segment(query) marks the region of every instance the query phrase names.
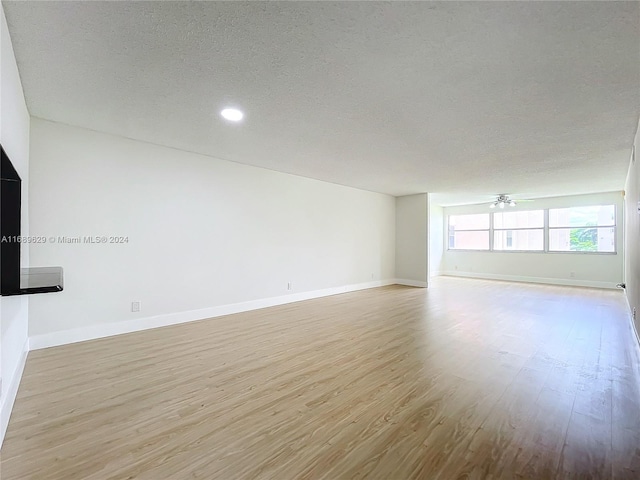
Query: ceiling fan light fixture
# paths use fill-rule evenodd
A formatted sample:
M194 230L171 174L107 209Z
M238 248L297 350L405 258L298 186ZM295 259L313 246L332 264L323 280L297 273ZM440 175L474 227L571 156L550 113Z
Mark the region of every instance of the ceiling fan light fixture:
M497 196L496 200L489 204L489 208L493 209L497 207L501 208L499 209L504 209L505 205L509 205L511 207L515 207L517 204L517 202L510 198L509 199L509 195L501 194Z

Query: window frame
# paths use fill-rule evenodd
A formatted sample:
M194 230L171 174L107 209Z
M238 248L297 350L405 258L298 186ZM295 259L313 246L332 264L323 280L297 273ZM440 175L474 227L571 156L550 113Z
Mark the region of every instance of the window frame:
M602 204L598 205L584 205L569 207L565 207L547 208L547 243L548 253L575 254L591 254L608 255L617 254L618 227L617 224L617 208L615 204ZM556 230L590 229L594 229L598 230L600 228L613 228L613 251L608 252L602 251L590 251L568 250L552 250L550 243L550 235L551 231ZM601 207L605 206L609 206L613 207L613 223L610 225L600 225L592 226L584 225L551 227L549 220L549 214L551 210L556 210L576 208Z
M468 213L448 215L447 218L447 250L457 251L480 252L491 252L493 247L491 234L493 217L490 212L480 212L478 213ZM458 232L488 232L488 244L487 248L476 249L462 248L450 248L450 241L452 237L451 224L451 216L464 216L466 215L488 215L488 227L480 229L466 229L454 230L453 233Z
M492 218L491 224L492 228L492 251L502 253L506 252L521 253L544 253L545 245L545 209L529 209L527 210L517 210L512 212L496 211L490 213ZM542 249L499 249L495 249L495 233L498 232L521 231L534 231L536 230L542 231L543 235ZM495 228L495 215L497 214L523 212L531 212L533 211L541 211L543 216L543 222L541 227L524 227L502 228Z
M494 228L494 215L501 212L486 212L489 216L489 225L488 229L480 229L458 230L467 232L476 231L489 232L489 249L473 249L451 248L449 242L451 237L450 220L452 216L483 214L483 212L449 214L446 216L447 226L446 232L447 238L446 251L506 253L558 254L585 255L618 255L618 206L613 203L605 203L603 204L577 205L566 207L555 207L551 208L518 210L516 211L530 211L543 210L543 227L525 228ZM609 252L596 251L560 250L551 250L550 245L550 233L552 230L571 229L578 229L581 228L588 229L609 228L613 228L613 240L614 250ZM602 206L612 206L614 210L612 225L590 226L550 227L550 210L555 210L567 208L596 207ZM494 247L494 236L496 231L506 231L509 230L543 230L543 250L496 250Z

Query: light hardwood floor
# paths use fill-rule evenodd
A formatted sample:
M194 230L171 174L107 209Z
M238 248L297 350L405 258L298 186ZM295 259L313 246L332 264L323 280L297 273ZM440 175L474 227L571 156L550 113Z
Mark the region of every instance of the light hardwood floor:
M503 479L640 478L640 380L638 346L632 330L622 292L439 277L428 290L396 286L368 290L30 353L2 452L2 480L247 479Z

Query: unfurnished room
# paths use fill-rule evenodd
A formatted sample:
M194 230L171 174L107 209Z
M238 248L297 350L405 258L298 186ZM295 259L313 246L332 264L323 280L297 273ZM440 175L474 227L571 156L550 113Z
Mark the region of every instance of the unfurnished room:
M0 479L5 480L308 480L600 479L638 480L640 471L640 1L403 2L339 1L1 1L0 139L2 158L0 193Z

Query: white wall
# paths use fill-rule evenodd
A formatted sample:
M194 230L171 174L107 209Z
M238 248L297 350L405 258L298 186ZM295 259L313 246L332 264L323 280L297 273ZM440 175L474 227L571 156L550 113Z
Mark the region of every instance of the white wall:
M207 317L218 312L214 307L292 295L298 294L355 285L372 286L394 278L394 246L395 201L392 197L239 164L32 118L31 143L31 234L49 237L70 236L128 236L127 244L72 244L50 243L32 246L32 265L64 267L64 292L31 297L29 332L35 347L132 330L160 323ZM131 313L131 301L141 301L142 311ZM287 290L287 283L292 281L292 291Z
M616 254L543 253L494 252L480 251L459 251L445 249L443 257L443 274L509 280L613 288L623 280L623 199L621 191L607 193L539 199L534 202L522 202L508 211L605 204L616 204L617 222ZM488 206L484 204L452 207L444 208L445 222L450 214L481 213L489 211Z
M395 259L396 269L396 276L398 283L412 286L427 287L428 281L428 194L421 194L398 197L396 199L396 255Z
M444 211L443 207L433 203L430 197L429 202L429 258L428 263L430 276L436 276L441 274L444 249Z
M22 235L29 235L29 207L28 203L29 165L29 115L26 105L3 9L0 6L0 55L1 59L0 82L0 141L22 180ZM29 304L27 297L0 297L0 371L2 382L0 397L0 444L4 436L24 365L27 349L28 310ZM21 265L27 267L29 260L29 248L25 244L21 249Z
M637 313L635 323L636 332L640 334L640 125L636 134L634 143L635 147L635 161L631 160L625 190L625 210L626 216L625 249L626 256L625 261L625 282L627 286L626 291L631 309L635 308Z

